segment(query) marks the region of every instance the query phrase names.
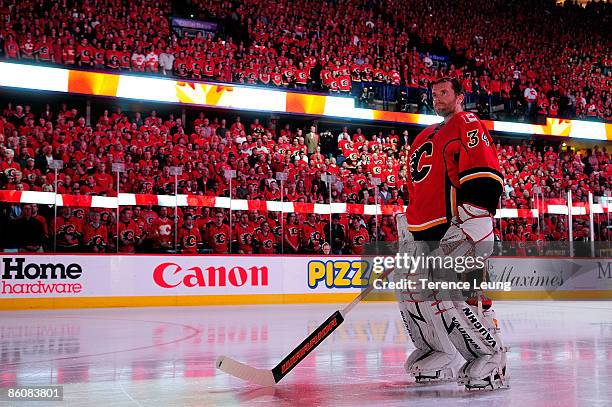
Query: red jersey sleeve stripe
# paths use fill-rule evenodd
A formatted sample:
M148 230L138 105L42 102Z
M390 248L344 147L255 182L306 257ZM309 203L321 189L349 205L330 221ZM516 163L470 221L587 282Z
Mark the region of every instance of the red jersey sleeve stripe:
M491 178L497 181L501 184L503 185L503 178L493 172L487 172L481 171L479 172L473 173L465 175L464 176L460 178L460 184L464 184L463 183L472 179L481 178L486 177Z
M442 218L435 219L424 223L419 225L409 225L408 227L409 231L421 231L442 224L446 223L447 221L446 217L442 217Z

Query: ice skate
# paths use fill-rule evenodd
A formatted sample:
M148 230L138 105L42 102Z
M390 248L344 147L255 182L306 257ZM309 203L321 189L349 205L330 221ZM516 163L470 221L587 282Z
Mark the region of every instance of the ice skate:
M421 349L416 349L409 356L404 365L406 372L414 376L416 383L436 383L453 382L457 380L459 371L462 365L463 361L462 357L456 352L452 354L436 351L425 351Z
M467 390L492 390L509 388L509 378L506 374L506 355L507 351L505 349L493 355L484 355L471 361L465 363L459 371L458 380L458 385L464 385Z

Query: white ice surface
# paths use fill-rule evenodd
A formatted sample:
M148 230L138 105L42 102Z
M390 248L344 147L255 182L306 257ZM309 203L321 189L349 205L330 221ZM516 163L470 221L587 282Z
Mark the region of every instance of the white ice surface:
M0 387L19 385L64 385L64 402L45 405L114 406L231 406L235 405L288 406L376 406L493 407L612 406L612 302L534 302L514 301L494 303L505 341L510 346L509 365L511 389L493 392L467 392L455 384L418 386L403 372L403 362L411 348L394 303L362 303L348 315L347 321L313 353L274 388L261 388L231 377L215 369L214 362L219 355L226 355L259 368L272 368L315 327L329 316L339 305L298 305L199 307L0 312ZM20 402L16 406L44 404ZM0 401L0 406L11 404Z

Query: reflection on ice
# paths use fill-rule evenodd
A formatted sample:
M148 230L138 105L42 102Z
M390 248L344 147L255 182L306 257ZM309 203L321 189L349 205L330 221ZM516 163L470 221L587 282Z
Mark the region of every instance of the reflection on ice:
M612 376L612 306L606 302L497 302L495 307L510 348L509 363L512 389L503 391L483 393L468 393L454 384L421 386L414 384L402 370L409 342L393 303L366 303L359 306L342 326L275 388L258 388L225 375L213 368L217 355L226 354L257 367L272 367L337 307L333 305L255 306L7 312L0 314L0 386L62 384L66 402L83 405L136 403L152 405L274 405L301 406L324 405L435 405L439 406L514 405L544 406L553 405L612 405L612 388L604 385Z

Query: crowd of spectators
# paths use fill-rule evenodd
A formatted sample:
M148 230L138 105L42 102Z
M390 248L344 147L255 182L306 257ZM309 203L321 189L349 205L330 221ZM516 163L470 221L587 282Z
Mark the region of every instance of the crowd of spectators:
M612 117L612 70L606 26L610 26L610 5L605 2L591 2L584 8L575 5L557 6L553 0L490 1L483 3L475 0L426 2L415 0L280 0L276 2L249 0L238 2L207 0L193 1L195 16L222 22L223 29L216 34L200 32L196 36L180 35L170 28L171 2L167 0L152 3L144 1L96 0L85 1L61 0L12 2L0 0L0 52L9 60L60 64L82 68L166 74L179 77L295 88L367 96L364 100L371 101L367 89L376 88L379 98L398 100L397 109L407 109L409 94L425 113L428 105L422 98L432 81L441 76L449 74L460 78L471 99L486 113L503 104L505 112L523 118L539 115L611 121Z
M587 203L589 191L593 194L596 204L600 197L608 197L612 195L612 167L609 153L605 147L601 148L597 146L583 150L568 149L564 151L551 147L539 148L523 145L498 146L500 159L505 177L505 184L500 207L521 209L536 208L544 212L548 203L565 205L567 201L567 192L571 190L573 206ZM539 240L560 241L568 239L569 229L566 216L545 215L540 218L524 218L506 219L501 221L500 238L506 241L535 241ZM589 240L590 231L588 217L575 216L573 220L573 239L579 241ZM595 239L599 241L609 241L611 237L608 219L595 214Z
M230 196L225 170L236 170L230 197L238 199L319 203L333 202L370 204L405 205L409 199L406 183L406 153L409 149L411 135L407 130L349 127L338 128L297 127L290 123L278 125L255 118L245 122L237 115L229 120L201 112L188 123L170 113L162 117L156 111L127 113L118 108L104 111L88 125L78 107L48 106L35 112L28 106L8 104L0 112L0 189L24 191L56 191L61 194L116 196L116 173L112 172L112 163L123 162L126 171L120 174L119 187L122 193L155 194L173 194L175 188L170 166L183 167L176 188L180 194ZM24 250L49 250L52 241L58 251L159 251L178 250L186 253L205 250L217 253L230 251L244 253L305 253L359 253L369 240L393 241L396 237L393 218L341 214L333 216L331 232L327 215L290 213L281 219L278 212L231 211L223 209L183 207L174 212L174 208L145 206L120 208L118 240L115 209L59 207L54 219L54 207L47 205L2 204L1 227L15 232L2 234L4 244ZM535 208L541 200L563 199L571 189L574 202L586 202L590 191L597 197L612 195L612 164L606 147L580 150L531 142L515 143L498 141L497 145L506 183L500 205L504 208ZM498 238L504 240L561 240L567 237L567 226L561 218L551 217L498 221ZM62 160L64 165L56 180L50 164L55 160ZM279 171L288 174L282 192L276 175ZM581 223L574 236L579 239L589 235ZM608 228L598 226L598 237L608 240ZM323 173L336 176L329 185L321 180ZM21 227L35 222L31 219L40 220L40 227ZM375 189L371 178L380 178L381 184Z

